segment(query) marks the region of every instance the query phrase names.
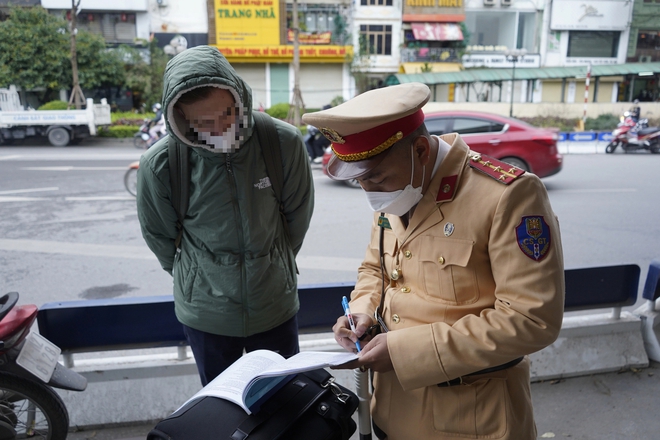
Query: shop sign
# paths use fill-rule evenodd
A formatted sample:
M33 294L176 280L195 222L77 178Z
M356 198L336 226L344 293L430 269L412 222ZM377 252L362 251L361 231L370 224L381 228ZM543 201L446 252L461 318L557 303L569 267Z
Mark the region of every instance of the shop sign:
M633 2L629 0L614 0L586 1L586 2L571 0L553 0L551 18L550 29L555 30L591 30L595 31L602 30L622 31L628 29Z
M217 45L238 46L247 46L265 44L277 44L280 40L280 0L214 0L216 39Z
M462 56L462 63L464 67L508 68L513 68L513 63L507 60L505 54L468 54ZM536 68L540 67L540 54L528 54L518 60L515 65L516 68Z

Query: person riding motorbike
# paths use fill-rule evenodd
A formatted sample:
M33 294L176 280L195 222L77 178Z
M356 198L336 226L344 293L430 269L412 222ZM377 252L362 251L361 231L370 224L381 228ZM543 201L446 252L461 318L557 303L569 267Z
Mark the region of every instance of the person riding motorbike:
M156 103L152 108L156 116L149 123L154 125L149 129L150 141L148 142L152 143L167 133L165 125L164 114L160 103Z

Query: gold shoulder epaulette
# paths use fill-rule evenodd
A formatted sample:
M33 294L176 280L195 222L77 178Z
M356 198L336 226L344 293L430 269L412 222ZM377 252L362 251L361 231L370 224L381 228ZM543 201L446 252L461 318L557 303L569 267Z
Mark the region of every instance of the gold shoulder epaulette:
M512 165L506 163L485 155L474 153L469 157L469 166L481 172L506 185L510 184L526 172L525 171Z

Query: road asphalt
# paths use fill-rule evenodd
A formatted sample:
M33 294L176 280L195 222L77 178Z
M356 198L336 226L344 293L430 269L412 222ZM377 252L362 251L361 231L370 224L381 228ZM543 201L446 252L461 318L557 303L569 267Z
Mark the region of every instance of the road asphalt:
M655 415L655 407L658 403L660 394L660 363L653 363L646 368L532 383L532 392L539 439L604 440L656 440L660 438L660 418ZM129 426L87 429L69 433L68 440L144 440L156 421ZM350 440L357 440L358 436L356 432Z

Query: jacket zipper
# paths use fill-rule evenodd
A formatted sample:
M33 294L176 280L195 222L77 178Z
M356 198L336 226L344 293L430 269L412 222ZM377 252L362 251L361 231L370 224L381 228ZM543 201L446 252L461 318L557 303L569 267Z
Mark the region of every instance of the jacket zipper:
M229 178L231 193L232 203L234 210L235 221L238 233L240 265L241 275L241 284L240 289L243 314L243 334L247 335L248 326L247 323L248 319L247 310L246 275L245 271L244 256L245 252L244 247L244 239L243 222L241 221L240 208L238 201L237 187L235 177L231 163L230 154L225 154L225 163Z

